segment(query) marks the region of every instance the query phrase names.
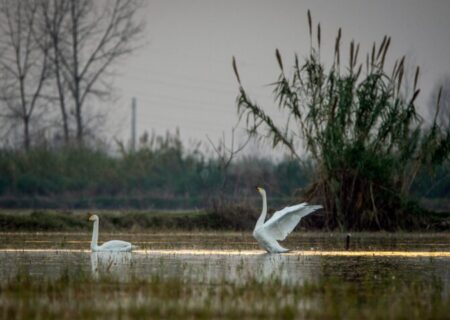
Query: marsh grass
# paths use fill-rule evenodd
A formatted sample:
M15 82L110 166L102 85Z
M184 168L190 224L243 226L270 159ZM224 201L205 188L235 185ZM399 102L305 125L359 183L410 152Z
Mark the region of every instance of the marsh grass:
M430 281L419 277L412 279L400 277L391 272L380 274L378 280L373 282L374 274L368 273L363 281L349 281L332 277L296 284L288 284L276 278L262 281L257 278L251 278L242 283L220 280L208 282L181 276L167 277L162 272L144 279L135 277L125 282L106 273L97 278L80 270L69 271L68 269L55 279L48 279L32 276L25 270L20 270L14 278L0 284L0 318L5 319L28 319L32 318L51 319L131 319L169 318L174 319L246 318L281 319L333 319L337 318L356 319L382 319L391 318L414 319L446 318L450 310L449 297L445 294L441 280L434 278Z

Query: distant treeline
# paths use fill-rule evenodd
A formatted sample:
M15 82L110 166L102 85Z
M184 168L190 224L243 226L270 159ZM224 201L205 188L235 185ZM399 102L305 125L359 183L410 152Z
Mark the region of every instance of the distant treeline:
M207 156L199 150L186 150L177 135L154 138L151 143L142 146L136 152L122 151L114 155L106 150L76 147L67 147L59 149L43 148L35 148L27 152L7 150L0 150L0 207L57 207L78 208L89 207L112 208L124 207L145 208L187 208L208 206L215 199L243 199L257 196L254 190L254 185L264 185L269 189L272 196L279 197L289 196L308 183L307 173L297 161L286 160L276 163L266 159L245 157L235 162L225 171L219 160Z
M206 207L212 205L214 201L244 201L257 198L253 186L261 185L267 188L273 204L300 195L302 189L310 182L311 164L286 159L276 162L268 159L249 157L242 157L236 160L225 170L219 160L198 150L187 150L176 135L154 138L151 144L144 145L135 152L122 151L114 155L105 150L88 148L68 147L60 149L38 148L27 151L0 150L0 207L91 208L185 208ZM424 172L413 189L417 197L450 197L450 180L447 168L441 167L434 176Z

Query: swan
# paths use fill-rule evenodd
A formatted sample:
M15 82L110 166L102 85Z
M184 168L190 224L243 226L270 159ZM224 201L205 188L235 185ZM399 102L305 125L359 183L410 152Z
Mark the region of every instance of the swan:
M103 252L107 251L122 252L128 252L133 250L137 246L134 246L130 243L125 241L119 240L113 240L106 242L99 246L98 244L99 222L99 217L96 215L91 215L88 220L94 222L93 227L93 231L91 244L91 248L92 252Z
M294 229L303 217L323 207L319 205L308 205L307 203L303 203L292 206L286 207L283 209L275 212L269 220L265 222L267 211L267 204L266 193L264 189L260 187L256 187L257 191L261 194L263 201L263 205L262 212L256 223L253 233L254 238L257 240L260 246L270 253L282 253L290 251L282 246L276 240L284 240Z

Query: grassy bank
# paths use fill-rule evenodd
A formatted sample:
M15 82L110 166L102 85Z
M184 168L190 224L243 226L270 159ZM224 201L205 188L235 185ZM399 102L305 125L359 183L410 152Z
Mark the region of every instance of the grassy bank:
M132 318L139 319L164 318L171 319L250 318L273 319L384 319L388 318L415 319L428 319L447 318L450 311L450 299L444 292L443 285L440 280L431 281L419 278L409 281L390 273L378 275L378 281L373 282L373 275L368 275L371 281L348 281L340 279L328 278L315 282L307 282L296 285L285 284L275 279L266 281L251 279L241 284L222 281L211 283L190 280L181 276L177 277L151 276L146 279L134 279L125 283L108 276L94 277L82 271L67 271L58 278L51 280L32 277L26 272L19 272L16 277L0 285L0 318L5 319L27 319L31 318L52 319L125 319Z
M90 230L92 226L88 219L90 214L94 213L100 216L102 230L107 231L134 231L154 229L173 230L227 230L231 231L252 230L260 213L255 208L247 206L233 205L235 206L218 207L205 210L165 211L131 211L95 210L64 211L58 210L20 210L6 209L0 210L0 231L6 232L23 231L52 231L65 232ZM450 214L447 212L431 213L424 224L404 231L450 231ZM309 230L324 230L323 215L319 212L301 220L300 227Z
M82 231L90 230L93 224L87 220L90 214L94 213L100 216L102 229L106 231L112 231L128 229L149 229L153 228L174 229L193 229L197 225L200 227L207 227L208 221L208 215L203 211L169 211L165 212L159 211L132 211L128 212L120 211L68 211L46 210L4 210L0 212L0 231Z
M257 212L251 208L235 206L224 209L219 208L208 210L170 211L118 211L106 210L98 211L94 210L90 211L85 210L73 211L47 210L0 210L0 231L89 231L92 225L88 220L89 215L94 213L100 216L102 230L107 231L134 230L159 229L202 230L251 230L257 218Z

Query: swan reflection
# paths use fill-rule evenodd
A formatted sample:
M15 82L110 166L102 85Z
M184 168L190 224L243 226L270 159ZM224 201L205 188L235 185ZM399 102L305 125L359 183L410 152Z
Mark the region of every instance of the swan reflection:
M262 254L249 257L231 255L229 256L214 256L204 257L186 256L185 259L189 263L175 263L180 260L173 257L161 256L157 259L165 258L165 275L181 275L205 282L226 281L241 283L251 280L265 281L276 280L285 283L300 283L311 277L312 270L307 257L297 257L275 254Z
M128 278L131 270L132 262L132 254L129 252L91 252L90 258L91 262L91 270L94 277L97 278L101 275L111 275L118 278L123 280Z
M288 259L285 255L273 254L264 254L256 257L256 264L259 266L258 273L260 273L255 275L265 280L268 279L273 279L277 278L281 280L288 278L289 271L288 268Z

